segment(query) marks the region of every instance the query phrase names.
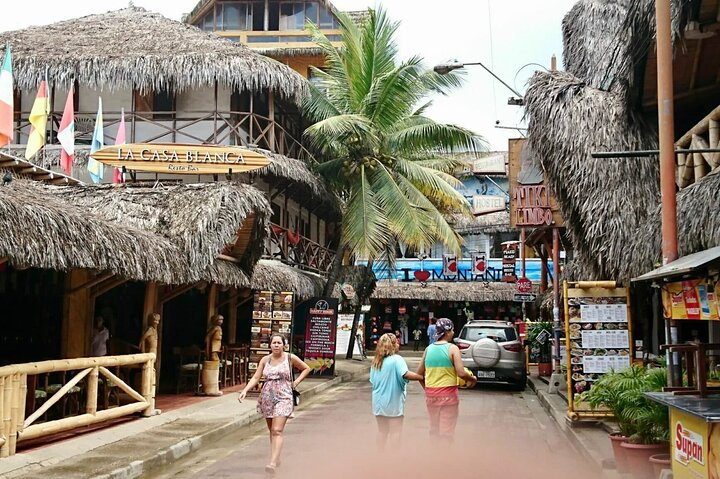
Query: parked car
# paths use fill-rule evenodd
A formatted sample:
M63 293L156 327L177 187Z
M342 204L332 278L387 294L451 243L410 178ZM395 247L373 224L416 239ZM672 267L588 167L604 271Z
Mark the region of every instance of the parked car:
M478 378L478 383L489 382L495 382L513 384L517 390L525 390L527 378L524 348L514 324L510 322L478 320L467 323L462 329L454 341L460 350L464 366L470 370Z

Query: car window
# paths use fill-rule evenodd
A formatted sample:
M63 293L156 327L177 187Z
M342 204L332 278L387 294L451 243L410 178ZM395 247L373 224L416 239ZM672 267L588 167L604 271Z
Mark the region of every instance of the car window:
M513 327L502 327L484 326L482 327L466 327L461 331L460 338L470 341L476 341L485 338L489 338L494 340L497 342L504 342L516 340L517 336Z

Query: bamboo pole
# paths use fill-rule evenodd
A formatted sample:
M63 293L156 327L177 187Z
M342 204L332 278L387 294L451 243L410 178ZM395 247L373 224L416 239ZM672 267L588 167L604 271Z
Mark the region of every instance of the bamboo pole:
M702 134L707 131L709 127L712 128L712 123L720 121L720 106L718 106L704 118L694 126L691 130L686 133L675 143L678 147L682 148L691 143L693 134Z
M19 408L18 431L21 432L24 430L24 420L26 412L26 408L27 392L28 389L27 384L27 374L21 374L20 377L20 399Z
M716 128L709 131L710 145L702 136L693 136L693 148L702 149L711 149L710 143L717 145L718 137L718 129ZM715 152L715 153L704 152L699 154L701 154L703 159L713 168L715 168L720 165L720 153Z
M78 358L55 360L51 360L39 362L18 364L5 366L0 367L0 376L7 376L15 374L26 374L33 375L58 371L65 371L89 368L97 366L111 367L116 366L123 366L135 364L141 364L155 358L153 353L140 353L138 354L84 358Z
M693 176L694 170L694 155L689 153L686 157L685 165L680 168L679 180L679 187L682 188L688 186Z
M85 411L87 414L91 414L95 415L97 411L98 389L98 385L99 367L97 366L90 370L89 375L89 379L87 387L86 403L86 407Z
M3 429L6 442L0 449L0 457L8 457L10 454L9 443L9 439L11 432L11 416L12 394L12 380L11 375L3 375L4 377L2 395L3 393L3 410L1 411L2 415L0 418L4 424Z
M121 379L107 369L103 367L98 367L99 371L108 379L109 379L116 385L131 397L137 401L142 402L147 400L143 395L139 394L126 383ZM142 366L144 370L144 368L147 363Z
M67 383L51 397L36 411L28 418L24 422L23 428L26 428L46 412L54 405L73 387L89 373L92 369L92 366L80 372Z
M144 401L147 406L141 414L145 417L149 417L155 414L154 393L154 378L155 374L153 361L149 361L143 365L142 374L141 390Z
M705 162L702 154L700 153L693 154L694 158L694 181L696 182L700 180L705 176L706 172Z
M574 288L585 289L597 288L614 289L618 287L618 283L615 281L580 281L576 282L570 282L569 285Z
M18 411L19 405L20 387L19 380L20 374L15 373L12 377L11 386L11 400L10 423L8 440L9 442L9 454L14 455L16 450L19 410Z
M98 423L136 413L142 411L148 407L144 401L143 403L134 403L110 409L99 411L94 415L90 414L84 414L45 423L35 424L25 429L20 440L27 440L49 435L67 430Z
M3 413L4 409L4 391L5 377L0 377L0 457L2 457L2 448L6 441L6 433Z

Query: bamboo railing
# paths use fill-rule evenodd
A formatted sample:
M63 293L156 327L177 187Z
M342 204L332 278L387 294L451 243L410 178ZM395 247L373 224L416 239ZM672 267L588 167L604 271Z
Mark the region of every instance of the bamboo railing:
M684 188L699 180L720 165L720 152L703 152L701 153L681 153L677 154L676 181L680 188ZM720 105L709 114L675 143L676 147L683 149L691 149L696 150L720 148Z
M128 355L54 360L31 363L18 364L0 367L0 458L14 455L18 441L28 440L141 412L146 417L154 414L155 380L154 367L155 353L144 353ZM25 409L28 389L28 376L65 371L78 371L76 375L65 384L41 406L27 417ZM87 377L85 410L83 414L38 423L34 423L66 396L70 390ZM113 408L97 411L98 380L101 375L128 395L134 402ZM133 388L107 369L109 367L138 365L142 367L141 391L137 392Z

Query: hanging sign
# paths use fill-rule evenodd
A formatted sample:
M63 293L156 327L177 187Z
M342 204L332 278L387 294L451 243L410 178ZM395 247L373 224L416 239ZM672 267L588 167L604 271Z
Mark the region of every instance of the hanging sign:
M458 268L457 257L455 254L443 254L443 276L453 277L457 275Z
M662 290L663 310L665 319L684 320L720 320L720 304L717 299L720 292L720 282L713 284L703 280L686 280L665 285Z
M194 144L172 144L151 143L147 144L129 144L109 146L90 154L92 158L104 164L117 168L124 168L131 170L158 173L183 174L216 174L239 173L260 169L270 164L271 160L261 153L242 148L229 146Z
M485 274L487 266L486 259L486 253L475 253L472 257L472 275L481 275Z
M517 243L512 242L510 243L506 243L502 245L503 249L502 264L502 282L512 282L516 281L516 260L518 251L517 250Z
M334 376L335 365L334 363L336 339L337 315L337 308L338 300L334 298L313 298L310 302L311 306L307 316L303 358L305 362L312 370L311 374L317 376Z

